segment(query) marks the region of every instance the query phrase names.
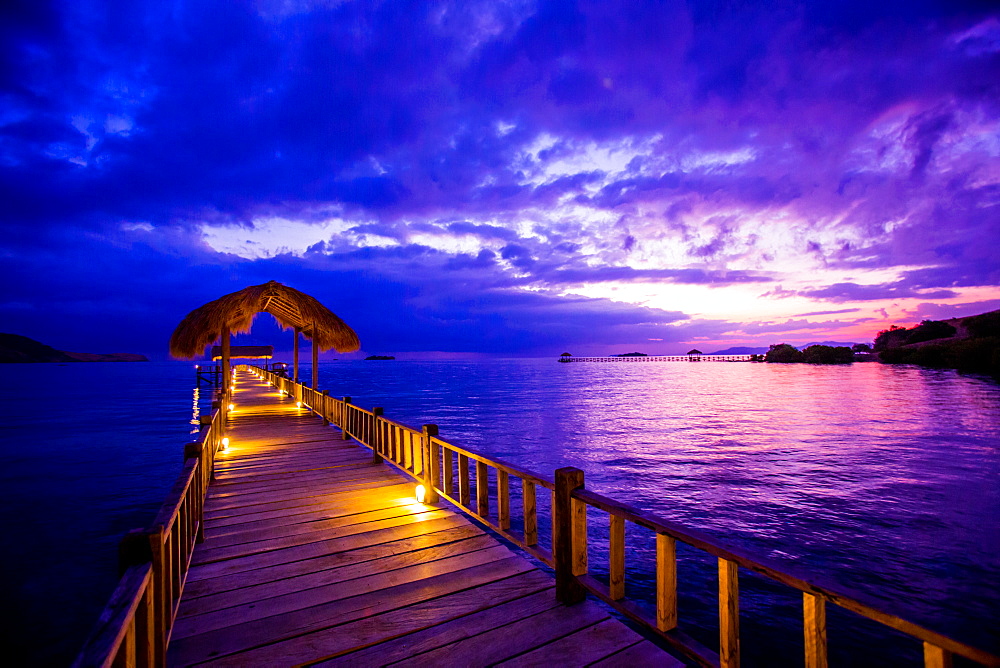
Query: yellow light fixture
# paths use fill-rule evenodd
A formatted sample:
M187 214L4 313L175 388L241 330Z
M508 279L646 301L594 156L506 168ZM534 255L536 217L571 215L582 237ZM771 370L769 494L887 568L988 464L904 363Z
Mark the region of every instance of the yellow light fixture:
M302 402L298 401L296 403L296 408L301 408L302 406Z
M231 403L228 406L228 410L231 411L233 411L235 407L235 405Z
M426 489L424 485L421 484L416 486L415 494L416 492L416 498L419 503L424 503L426 496Z
M221 441L221 450L224 451L228 448L230 441L229 437L224 437Z

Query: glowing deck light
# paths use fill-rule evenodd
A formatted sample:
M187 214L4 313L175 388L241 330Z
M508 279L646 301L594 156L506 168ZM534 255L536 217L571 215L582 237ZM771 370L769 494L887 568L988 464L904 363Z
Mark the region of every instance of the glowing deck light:
M302 407L302 403L301 401L297 401L296 404L296 408L300 408Z
M228 410L231 411L233 411L235 407L235 405L231 403L228 406Z
M230 441L229 437L224 437L221 441L221 450L224 451L228 448Z
M426 497L426 489L424 485L421 484L416 486L416 498L419 503L423 503Z

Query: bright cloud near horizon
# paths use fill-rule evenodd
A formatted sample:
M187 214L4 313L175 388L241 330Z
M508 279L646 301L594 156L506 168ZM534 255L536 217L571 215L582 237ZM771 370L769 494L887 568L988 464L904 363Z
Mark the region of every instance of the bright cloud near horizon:
M819 341L869 341L880 328L1000 309L1000 14L986 3L940 2L501 2L278 2L189 3L17 2L0 8L0 168L3 331L27 335L61 349L164 353L171 330L189 310L229 292L274 279L315 295L357 330L368 353L601 354L641 350L651 353Z

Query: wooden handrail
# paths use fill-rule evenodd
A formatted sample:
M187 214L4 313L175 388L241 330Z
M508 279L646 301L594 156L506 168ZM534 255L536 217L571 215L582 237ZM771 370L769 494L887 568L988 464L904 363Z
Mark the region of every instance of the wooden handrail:
M214 460L224 435L230 395L221 391L213 403L214 409L210 421L202 429L197 440L185 447L181 473L157 514L151 528L134 530L126 535L120 546L123 574L109 601L73 665L77 668L124 666L164 666L166 661L166 646L177 609L195 544L204 540L203 513L205 497L214 469Z

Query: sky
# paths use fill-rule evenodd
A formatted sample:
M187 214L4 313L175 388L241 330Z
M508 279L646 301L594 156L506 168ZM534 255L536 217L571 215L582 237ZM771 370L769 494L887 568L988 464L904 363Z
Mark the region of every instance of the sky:
M243 287L275 280L317 297L358 332L364 353L412 356L546 356L629 352L668 353L815 341L869 342L879 329L1000 309L1000 11L988 1L717 2L347 1L269 0L219 3L8 0L0 10L0 328L73 352L141 352L164 359L171 332L189 310ZM291 345L265 314L243 343Z

